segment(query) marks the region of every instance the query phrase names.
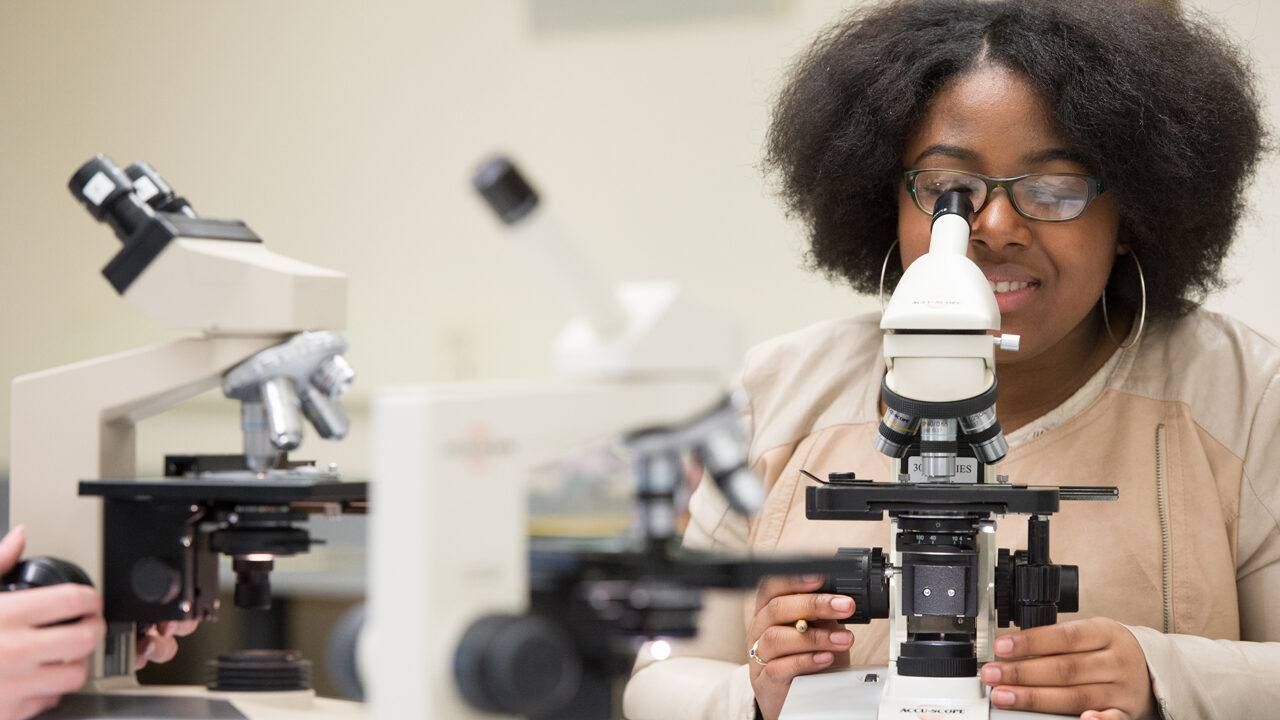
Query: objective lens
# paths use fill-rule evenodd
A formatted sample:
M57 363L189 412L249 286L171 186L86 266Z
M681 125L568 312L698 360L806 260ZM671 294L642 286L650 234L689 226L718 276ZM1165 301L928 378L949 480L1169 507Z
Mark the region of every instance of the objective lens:
M337 398L344 394L354 382L355 376L354 370L342 355L333 355L322 362L311 376L310 381L319 389L331 398Z
M957 423L955 419L930 419L922 420L920 428L921 450L924 474L930 478L954 478L955 472Z
M349 430L349 419L339 401L323 394L310 383L304 383L301 389L301 399L303 411L322 438L342 440Z
M241 402L241 419L246 467L255 472L265 472L276 465L279 457L279 452L270 440L265 407L261 401L247 400Z
M260 387L261 396L265 411L270 441L278 449L287 451L297 448L302 441L303 433L301 418L300 402L291 379L285 376L277 376L265 380Z
M1008 445L996 416L994 406L978 413L960 418L959 425L964 434L964 440L971 445L977 458L984 463L992 464L1004 458L1008 451Z
M920 425L920 419L889 408L885 413L880 422L877 436L874 441L875 448L881 453L894 458L900 458L904 456L910 444L914 441Z

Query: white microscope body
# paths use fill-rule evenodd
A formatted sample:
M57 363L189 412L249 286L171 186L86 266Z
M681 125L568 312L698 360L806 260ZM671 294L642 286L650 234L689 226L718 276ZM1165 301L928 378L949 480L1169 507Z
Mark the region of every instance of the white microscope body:
M885 310L882 322L887 373L883 385L886 409L875 446L890 457L904 458L911 443L918 443L919 455L910 456L898 479L905 493L937 487L964 491L959 485L981 490L983 484L1008 482L995 476L991 464L1002 458L1008 450L994 413L995 383L994 347L1017 350L1017 335L991 336L1001 325L994 294L983 272L966 256L971 208L966 198L954 193L944 195L935 214L929 251L907 267ZM903 595L921 590L904 576L904 557L898 543L887 553L888 603L887 615L892 625L889 666L848 669L795 678L780 717L784 720L896 720L907 717L928 720L989 720L1057 717L991 708L985 687L976 673L902 673L900 652L912 632L940 630L943 638L952 619L940 612L919 610L932 599ZM977 599L967 619L957 609L954 625L968 628L973 642L966 661L973 669L994 658L996 555L994 518L977 522L970 531L976 576L970 580ZM894 538L899 538L910 513L891 514ZM971 446L974 455L957 463L957 444ZM936 516L944 522L952 516L943 511ZM907 601L915 602L915 613L907 612ZM891 483L871 483L883 487L895 492Z
M373 409L373 521L371 525L370 625L360 664L373 718L382 719L463 720L496 717L467 703L455 677L455 655L464 632L479 617L496 614L522 615L529 606L528 480L536 469L577 448L607 445L629 430L691 418L720 400L743 347L735 324L685 297L673 283L622 284L615 289L601 279L560 237L532 191L509 166L500 163L484 168L476 182L511 227L511 234L550 272L556 285L566 291L579 313L555 340L553 360L559 376L540 380L468 383L386 390L377 394Z
M203 221L184 209L174 222L158 221L170 233L164 240L146 239L125 247L104 272L123 296L165 325L198 331L200 335L17 377L12 386L11 521L27 525L27 555L54 556L82 567L99 590L104 589L104 499L77 495L77 484L83 480L135 480L135 424L217 386L228 371L306 330L343 328L345 322L346 276L272 253L244 225L227 221ZM65 697L59 717L73 717L77 707L88 713L104 712L102 696L186 698L199 704L173 710L216 713L216 717L363 717L363 709L357 704L317 699L311 691L279 693L208 693L202 688L139 687L134 676L135 623L111 623L106 643L94 653L86 695ZM159 178L131 180L101 155L72 180L72 190L95 216L111 223L123 237L121 223L157 221L146 202L164 187ZM103 205L126 202L131 220L105 216ZM137 704L132 710L141 718L156 710ZM276 448L258 448L273 459Z

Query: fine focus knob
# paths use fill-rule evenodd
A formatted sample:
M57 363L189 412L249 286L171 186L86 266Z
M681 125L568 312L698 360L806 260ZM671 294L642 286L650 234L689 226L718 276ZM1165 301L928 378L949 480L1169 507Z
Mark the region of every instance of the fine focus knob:
M1079 570L1077 565L1061 565L1060 592L1057 604L1058 613L1074 613L1079 611Z
M579 689L582 673L582 661L573 644L557 626L542 618L530 616L490 615L473 622L461 638L454 659L455 678L461 694L478 710L526 717L552 715L575 697Z

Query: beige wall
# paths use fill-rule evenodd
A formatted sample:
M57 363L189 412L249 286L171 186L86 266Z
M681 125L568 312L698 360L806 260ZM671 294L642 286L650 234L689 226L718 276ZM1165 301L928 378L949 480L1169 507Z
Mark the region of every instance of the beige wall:
M0 404L7 409L9 377L173 337L115 295L99 273L118 243L74 204L65 187L72 170L98 151L121 162L150 161L203 215L244 218L278 252L350 274L350 358L360 374L356 412L371 388L387 383L544 374L548 341L568 312L472 197L467 180L477 160L496 149L510 150L524 162L552 205L608 275L629 279L675 278L741 319L752 342L824 318L874 305L801 270L802 240L768 193L757 166L771 98L789 58L846 2L779 0L776 11L715 18L537 34L528 19L528 0L105 2L98 0L4 0L0 5L0 268ZM1267 312L1280 259L1264 229L1280 219L1279 196L1262 191L1233 268L1245 280L1216 303L1280 337L1280 320ZM140 466L155 471L164 451L234 451L239 445L234 406L208 397L161 427L142 426ZM1280 24L1280 9L1259 0L1195 0L1227 20L1259 59L1259 70L1274 97L1280 51L1260 41ZM362 421L344 448L304 446L303 451L360 472L366 465ZM0 413L0 467L8 463L8 412Z

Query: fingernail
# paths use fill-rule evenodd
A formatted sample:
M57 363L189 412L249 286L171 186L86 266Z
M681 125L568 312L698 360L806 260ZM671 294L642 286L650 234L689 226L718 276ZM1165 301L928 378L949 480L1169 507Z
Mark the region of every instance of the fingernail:
M844 612L848 612L852 610L853 603L852 598L840 596L838 597L834 597L830 602L832 608L838 611Z
M991 699L992 703L1003 706L1012 704L1015 699L1012 692L1005 690L996 690L991 693Z
M831 642L836 645L843 646L851 644L853 640L853 632L846 630L839 631L831 632L830 638Z
M1001 672L1000 668L992 665L985 665L981 671L981 677L984 682L992 684L999 683L1001 679Z
M833 653L824 651L817 653L813 656L813 661L817 664L826 664L832 662L834 658Z
M997 653L1004 655L1013 651L1013 641L1006 637L1004 638L1000 638L995 641L994 648Z
M802 576L802 582L810 584L825 580L825 576L818 574L810 574Z

